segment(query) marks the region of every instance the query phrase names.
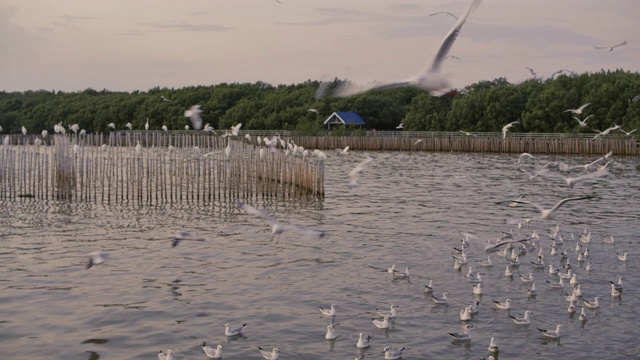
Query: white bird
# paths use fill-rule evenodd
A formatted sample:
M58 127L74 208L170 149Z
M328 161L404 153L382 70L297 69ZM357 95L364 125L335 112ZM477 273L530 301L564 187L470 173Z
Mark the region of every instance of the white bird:
M581 313L579 317L579 320L583 322L587 320L587 315L584 307L581 308Z
M471 308L472 307L468 306L463 309L460 309L459 316L460 320L463 321L468 321L472 319L472 315Z
M519 121L516 121L509 123L503 126L501 130L503 138L504 139L506 138L506 134L513 125L518 124L519 124Z
M614 48L623 46L627 44L627 41L624 41L620 43L609 47L607 46L595 46L594 44L594 49L599 50L608 49L609 52L613 51Z
M389 347L385 347L383 351L385 355L384 359L387 360L396 360L401 358L406 348L404 347L400 349L392 349Z
M161 100L162 100L166 102L170 102L171 100L162 95L161 94L161 98L160 96Z
M586 272L587 271L591 271L593 270L593 266L591 261L588 261L585 267Z
M533 282L530 288L527 289L527 293L529 297L534 297L538 294L537 293L535 282Z
M79 130L80 129L78 124L74 124L70 126L70 129L75 133L77 133Z
M454 338L453 341L458 342L466 342L471 340L471 337L469 331L473 326L469 324L468 324L464 326L464 329L462 333L449 333L449 336L450 335Z
M22 125L21 130L23 134L24 137L27 133L27 129L23 126Z
M158 355L158 359L161 360L174 360L172 353L173 352L169 349L166 354L163 354L162 350L159 351Z
M242 123L238 123L237 125L231 127L231 131L233 136L238 136L240 128L242 125Z
M591 104L589 103L587 103L581 106L577 109L568 109L563 112L571 112L571 113L580 115L587 106Z
M319 307L320 312L324 315L327 316L335 316L337 307L339 307L338 305L332 304L328 309L323 307Z
M378 315L382 317L388 317L391 319L393 319L397 317L397 310L396 310L398 306L394 304L393 304L391 305L390 306L390 311L387 312L376 309Z
M260 347L258 347L259 350L263 358L269 360L279 360L279 349L276 347L274 347L272 351L268 351L264 350Z
M610 127L606 129L603 131L601 131L592 138L592 140L594 140L599 137L605 136L607 135L612 131L620 129L621 126L619 125L615 125L612 127Z
M630 136L633 132L637 131L639 129L634 129L628 132L621 129L618 129L622 132L625 133L626 136Z
M389 317L384 317L383 320L378 320L374 318L372 318L372 322L374 325L375 326L380 329L388 329L390 326L390 321Z
M387 83L381 82L373 82L362 85L346 82L339 84L335 91L335 95L339 97L345 97L363 93L370 90L377 89L381 90L408 86L412 86L429 92L434 96L440 96L447 92L451 87L448 80L440 71L440 66L450 50L459 34L463 25L471 13L480 4L481 0L473 0L462 16L456 22L444 38L437 51L430 66L424 72L405 81ZM323 94L316 93L316 97L321 97Z
M611 283L613 283L616 290L621 291L623 290L623 286L622 279L624 279L620 276L617 283L614 283L612 280Z
M95 265L101 264L105 262L109 255L106 253L100 251L96 251L89 254L88 253L89 258L88 262L86 266L86 269L88 269Z
M443 293L442 297L439 298L432 295L432 300L433 298L434 303L439 304L447 304L447 295L449 295L445 292L446 293Z
M575 312L575 301L571 300L567 309L567 311L572 317Z
M513 321L515 324L520 325L526 325L530 324L530 319L531 311L528 310L524 312L524 316L522 317L521 318L510 315L509 316Z
M520 275L520 278L523 283L530 283L534 281L533 277L533 273L529 273L528 277L523 277L525 276Z
M601 297L595 297L593 301L593 302L583 299L583 302L586 308L594 309L599 308L600 304L599 302L600 298Z
M511 308L511 299L507 299L503 302L497 301L498 300L493 300L494 303L497 309L508 310Z
M617 297L621 295L622 291L623 290L618 290L615 285L616 284L612 282L610 283L611 289L611 296Z
M506 277L512 277L513 275L513 273L509 266L507 264L505 271L505 273L504 273Z
M397 126L396 125L396 129L404 129L404 125L405 124L401 123Z
M162 131L163 129L166 133L168 130L168 129L166 125L163 125L162 127Z
M626 252L622 254L622 255L618 253L617 256L617 258L621 261L626 262L628 260L628 256Z
M347 155L350 147L348 146L346 146L346 147L342 149L338 149L339 153L339 154L343 155Z
M577 283L577 274L573 273L571 278L570 279L569 283L571 284L569 285L575 286Z
M147 116L145 126L145 130L148 130L149 128L149 119Z
M115 130L115 124L113 123L109 123L107 126L110 128Z
M364 159L364 160L357 164L355 168L351 170L349 174L350 180L349 186L357 186L358 181L360 172L363 170L366 165L373 161L373 157L368 157Z
M203 342L202 344L202 348L205 353L207 357L216 359L217 358L221 358L222 352L222 345L217 345L217 347L216 348L212 348L205 343L207 342Z
M239 327L235 328L231 328L230 323L229 325L228 323L224 325L225 329L225 336L231 337L240 335L247 324L245 323L243 324Z
M335 330L335 325L333 324L328 324L327 327L327 331L325 335L325 339L330 340L335 340L337 337Z
M429 280L429 284L424 286L424 293L432 293L433 291L433 280Z
M48 133L48 131L47 130L43 130L41 134L42 134L42 139L45 139L47 137Z
M359 339L356 345L357 347L362 349L365 348L369 347L372 336L370 335L364 336L363 333L360 333L359 335Z
M531 205L539 210L541 214L539 218L546 220L553 219L554 212L564 204L567 202L572 201L582 200L594 198L588 195L587 196L583 196L567 198L561 200L557 203L550 209L545 209L540 205L529 201L523 200L511 200L518 203L527 204Z
M184 231L178 231L172 242L172 247L176 247L180 242L181 241L185 239L189 234L188 232Z
M81 128L79 135L81 136L85 136L86 134L86 130L82 129Z
M470 309L472 314L476 314L479 310L480 301L478 299L476 302L471 305L470 304Z
M257 209L249 205L239 202L237 206L239 209L243 210L249 214L257 216L261 218L271 225L272 235L277 235L282 233L285 231L291 230L299 233L309 235L316 238L320 238L324 236L326 232L306 228L299 226L284 224L278 222L269 214L263 211Z
M197 130L200 130L202 126L202 119L200 115L201 111L200 109L200 105L193 105L192 107L184 112L184 116L190 118L193 128Z
M129 121L125 126L126 127L131 130L132 130L132 125Z
M476 137L478 136L472 133L461 130L458 131L461 132L465 134L467 136L471 136Z
M586 127L587 125L586 121L593 116L595 115L593 114L585 118L586 119L580 120L579 118L575 117L573 117L574 119L578 121L580 127Z
M561 335L562 324L558 324L555 331L546 330L544 329L538 328L538 330L542 332L542 333L545 337L554 338L559 338Z
M576 284L572 292L573 296L577 298L582 296L581 284Z
M493 337L491 337L490 342L488 349L489 352L492 353L496 353L500 350L499 349L495 341L495 338Z
M481 286L481 283L478 283L473 286L473 294L476 295L482 295L483 293Z

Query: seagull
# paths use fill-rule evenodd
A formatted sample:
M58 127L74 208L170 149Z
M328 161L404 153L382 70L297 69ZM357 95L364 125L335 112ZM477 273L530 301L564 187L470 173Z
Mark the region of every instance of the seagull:
M461 321L468 321L472 319L472 317L471 306L468 306L463 309L460 309L459 317Z
M524 68L528 69L532 76L536 77L537 75L537 74L532 68L526 67Z
M493 300L494 303L497 309L508 310L511 308L511 299L507 299L503 302L497 301L498 300Z
M608 50L609 52L613 51L614 48L623 46L627 44L627 41L624 41L620 43L612 46L611 47L603 46L605 47L599 46L595 46L594 44L594 49L599 50L609 49Z
M611 283L613 283L616 290L621 291L623 290L623 286L622 279L624 279L620 276L617 283L614 283L612 280Z
M504 139L506 138L506 134L511 127L516 124L519 124L519 121L516 121L509 123L504 126L503 126L501 131Z
M453 14L449 12L444 11L442 12L438 12L429 14L430 16L434 16L440 14L445 14L450 16L456 19L457 21L458 19L458 17Z
M370 335L364 336L363 333L360 333L359 335L359 339L356 345L357 347L362 349L365 348L369 347L370 341L372 338L372 336Z
M264 350L260 347L258 347L259 351L260 351L263 358L269 360L279 360L279 349L276 347L275 346L271 352Z
M185 231L180 231L178 232L177 232L175 237L172 242L172 247L176 247L179 243L181 241L185 239L185 237L189 235L189 233Z
M476 137L478 136L472 133L461 130L458 131L461 132L468 136L472 136Z
M380 329L388 329L390 326L390 321L389 317L384 317L382 321L374 318L372 318L373 325Z
M528 310L524 312L524 316L520 318L510 315L509 316L514 322L515 324L520 325L526 325L530 324L530 319L531 311Z
M458 57L453 55L449 55L444 58L445 59L449 58L456 59L459 61L460 61L462 60Z
M625 133L626 136L630 136L633 132L637 131L637 129L634 129L628 132L625 131L621 129L618 129L622 132Z
M440 71L440 66L446 56L453 45L469 15L477 8L482 0L472 0L472 1L462 16L456 22L444 38L437 51L432 62L424 72L410 79L404 81L388 83L374 82L362 85L355 84L350 82L342 82L335 90L335 95L339 97L345 97L363 93L375 89L379 90L409 86L413 86L426 91L429 91L432 96L440 96L445 94L450 87L449 81Z
M594 309L599 308L600 304L599 303L600 297L595 297L593 302L591 302L585 299L583 299L583 302L586 308Z
M611 285L611 296L617 297L621 295L622 291L616 289L615 283L611 282L610 287Z
M561 335L562 324L558 324L555 331L551 331L539 328L537 329L542 332L542 333L545 337L554 338L558 339Z
M237 125L231 127L232 135L234 136L238 136L240 128L242 125L242 123L238 123Z
M608 135L611 131L616 130L621 128L621 126L619 125L615 125L612 127L610 127L600 132L593 137L592 140L594 140L599 137Z
M492 353L495 353L499 351L499 349L495 341L495 338L493 337L491 337L490 342L490 344L488 348L488 351Z
M230 325L228 323L224 325L225 329L225 336L229 336L228 337L241 335L242 330L246 327L247 324L245 323L240 326L241 327L234 328L232 329Z
M469 329L473 328L473 326L469 324L468 324L464 326L464 328L463 333L450 333L448 334L454 337L453 341L460 342L464 342L472 340L469 333Z
M634 103L638 101L639 99L640 101L640 95L637 95L632 98L628 100L630 101L628 102L632 102ZM1 132L1 128L0 130Z
M621 261L626 262L628 258L627 255L626 251L625 253L621 255L622 254L617 253L617 258Z
M351 170L350 174L349 172L350 181L349 185L353 187L353 186L357 186L358 179L359 177L359 173L363 170L366 165L370 163L373 159L372 157L368 157L364 159L364 160L357 164L355 168Z
M573 117L574 119L578 121L580 127L586 127L587 125L586 121L593 116L595 115L593 114L592 114L585 118L586 119L580 120L579 118L575 117Z
M335 332L335 325L333 324L328 324L327 327L327 331L325 335L325 339L330 340L334 340L338 337L337 336Z
M161 94L161 98L160 96L161 100L162 100L166 102L170 102L171 100L162 95Z
M86 269L88 269L95 265L102 264L107 259L109 255L106 253L100 251L90 252L88 262L86 266Z
M587 106L591 104L589 103L587 103L581 106L577 109L570 109L563 111L566 112L571 112L571 113L580 115Z
M335 316L336 314L336 308L340 306L333 304L328 309L321 307L319 307L320 312L324 315L327 316Z
M22 125L21 130L24 136L25 134L25 137L27 133L27 129L23 126Z
M166 125L163 125L162 127L162 131L163 129L166 133L168 130L168 129Z
M129 121L125 126L126 127L131 130L132 130L132 125Z
M346 148L341 149L337 149L340 154L343 155L347 155L350 147L348 146L344 147Z
M295 231L299 233L309 235L316 238L320 238L324 236L326 232L306 228L299 226L283 224L278 222L269 214L263 211L257 209L249 205L240 202L236 205L239 209L243 210L249 214L257 216L264 220L272 226L272 235L277 235L282 233L286 230L290 230Z
M308 112L313 112L317 114L318 115L319 115L319 111L317 109L311 108L306 111Z
M378 315L382 317L388 317L391 319L393 319L397 317L397 310L396 310L398 306L394 304L393 303L390 307L390 311L389 312L385 312L378 309L376 309Z
M392 349L389 347L385 347L383 351L385 355L384 359L387 360L394 360L399 359L403 356L402 355L406 348L404 347L400 349Z
M434 302L434 303L439 304L447 304L447 295L448 295L445 291L442 296L441 298L436 297L433 295L432 294L432 298Z
M560 207L567 202L572 201L582 200L589 199L593 198L593 196L587 195L588 196L583 196L567 198L561 200L557 203L550 209L544 209L540 205L529 201L521 200L511 200L517 203L528 204L536 208L540 211L541 215L540 214L540 219L548 220L553 219L553 215L556 210Z
M404 129L404 127L403 123L401 123L395 128L398 129Z
M184 117L189 117L192 123L193 128L197 130L200 130L202 126L202 119L200 115L201 111L200 109L200 105L193 105L192 107L184 112Z
M158 359L161 360L174 360L172 353L173 352L169 349L166 354L163 354L162 350L159 351L158 355Z
M148 130L149 128L149 119L147 118L146 117L145 130Z
M110 128L115 130L115 124L113 123L109 123L107 126Z
M222 345L217 345L217 347L216 348L212 348L205 343L207 342L203 342L202 344L202 348L204 351L207 357L212 358L221 358L222 349Z

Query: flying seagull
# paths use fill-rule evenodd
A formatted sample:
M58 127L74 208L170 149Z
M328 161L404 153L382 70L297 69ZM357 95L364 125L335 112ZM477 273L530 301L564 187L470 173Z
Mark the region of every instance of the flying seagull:
M404 81L386 83L376 81L364 84L358 84L348 81L344 81L338 85L334 91L334 95L338 97L347 97L363 93L375 89L380 90L412 86L427 91L433 96L440 96L445 94L451 87L446 76L440 72L440 66L450 50L459 34L467 18L478 6L482 0L473 0L462 16L457 21L446 35L436 52L432 61L423 72L411 78Z
M528 69L532 76L536 77L537 75L537 74L532 68L526 67L524 68Z
M567 198L561 200L557 203L550 209L545 209L540 205L529 201L523 200L510 200L516 203L528 204L538 209L541 213L540 218L546 220L553 219L554 212L560 207L567 202L571 201L584 200L594 198L588 195L587 196L583 196Z
M449 55L449 56L444 57L444 59L450 58L453 59L458 59L456 60L460 61L462 60L458 57L453 55Z
M587 106L591 104L589 103L587 103L581 106L577 109L570 109L563 111L566 112L571 112L571 113L580 115Z
M627 44L627 41L623 41L622 43L617 44L610 47L604 46L605 47L599 46L594 46L594 49L599 50L609 49L608 50L610 53L614 48L623 46Z
M322 231L318 231L298 226L283 224L278 222L269 214L263 211L257 209L247 204L240 202L237 205L238 208L245 211L247 213L261 218L272 226L272 234L275 235L280 234L286 230L290 230L295 231L299 233L306 234L318 238L322 237L326 234Z
M202 125L202 119L200 115L201 111L200 109L200 105L193 105L192 107L184 112L184 117L189 117L192 123L194 129L199 130L201 129ZM188 130L187 126L184 128Z
M161 100L162 100L166 102L170 102L171 100L162 95L161 94L161 98L160 96Z
M442 12L431 13L430 16L438 15L441 14L445 14L450 16L456 19L457 21L458 19L458 17L453 14L449 12L444 11Z
M585 118L586 119L580 120L579 118L575 117L573 117L574 119L578 121L580 127L586 127L587 125L586 121L593 116L595 115L593 114Z
M510 123L509 123L502 127L501 131L504 139L506 138L506 134L511 127L516 124L519 124L519 121L515 121Z

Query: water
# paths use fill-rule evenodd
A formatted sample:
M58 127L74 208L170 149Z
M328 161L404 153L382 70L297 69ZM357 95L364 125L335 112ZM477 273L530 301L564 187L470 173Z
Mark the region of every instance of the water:
M566 357L592 359L640 356L636 335L640 309L637 242L640 197L636 159L619 158L607 178L568 188L559 177L531 181L515 167L516 156L373 152L374 161L361 174L359 187L349 188L348 173L366 154L356 152L344 157L331 156L326 165L326 199L280 200L275 199L251 203L288 223L325 230L329 236L318 240L289 231L272 240L268 224L235 208L234 202L203 206L177 205L152 207L50 202L27 199L0 203L0 358L10 359L156 359L157 351L172 349L176 359L205 359L200 343L222 344L224 359L260 359L257 347L280 349L282 359L352 359L359 354L355 346L359 333L372 334L371 347L363 351L365 358L381 359L384 346L409 347L403 359L441 358L472 359L487 357L490 337L495 336L502 358L536 359ZM512 282L503 277L506 259L494 256L494 268L482 269L484 293L479 313L473 318L472 341L465 345L452 344L449 333L463 330L457 312L474 301L471 284L465 280L466 266L461 273L453 272L452 248L459 245L460 232L472 232L480 237L469 249L470 261L487 259L482 249L487 241L514 227L504 220L536 216L536 209L494 204L524 194L529 199L550 207L563 197L593 193L597 199L569 203L558 210L556 220L534 221L523 234L529 235L534 229L543 234L556 223L567 237L588 227L593 233L591 256L595 270L588 274L576 260L575 241L567 241L560 250L567 249L586 298L602 297L601 309L588 311L589 320L582 326L577 317L569 318L563 291L550 290L545 280L558 281L543 271L533 271L530 265L538 250L532 250L522 259L519 274L533 272L539 295L532 300L517 275ZM376 330L371 322L377 308L387 310L390 304L397 304L399 315L392 330ZM505 310L493 310L491 299L504 300L513 299L511 314L520 317L527 309L533 313L530 327L515 327ZM338 303L336 341L325 341L326 325L332 321L317 310ZM431 278L437 293L449 292L450 306L436 306L422 290ZM111 254L106 263L85 270L86 254L97 249ZM560 341L545 341L536 327L554 329L559 322L565 327ZM228 340L224 335L224 323L237 326L247 322L243 337ZM622 299L611 298L609 282L623 275L625 287ZM398 269L410 268L410 280L393 280L385 269L394 263ZM190 238L174 249L170 245L173 235L182 229L191 232ZM541 236L548 263L560 264L559 257L549 256L550 239ZM576 164L591 162L591 158L556 159L545 157L536 161L561 160ZM630 261L625 265L616 258L616 253L629 252ZM607 246L602 239L612 234L617 243Z

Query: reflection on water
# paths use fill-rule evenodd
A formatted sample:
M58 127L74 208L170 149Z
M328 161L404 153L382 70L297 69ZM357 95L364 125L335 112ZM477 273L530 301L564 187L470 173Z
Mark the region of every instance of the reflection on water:
M610 358L639 355L634 336L637 320L640 279L636 260L640 215L637 159L618 159L608 177L569 189L562 179L543 177L530 181L516 166L517 156L493 155L402 153L371 153L374 160L361 173L358 187L350 188L348 174L366 155L358 152L329 159L326 166L326 198L293 200L270 197L249 203L274 215L279 221L326 231L330 235L321 240L290 232L273 239L267 223L236 208L237 199L202 206L185 204L166 204L152 207L39 201L26 198L0 204L0 357L9 359L48 358L154 359L159 349L171 349L177 359L202 359L201 341L214 345L224 342L225 358L257 358L257 346L280 349L282 359L381 358L384 346L408 348L403 359L488 357L489 338L496 337L502 358L534 359L567 357ZM587 323L569 315L564 294L572 289L551 290L545 280L558 281L543 269L534 269L530 262L536 260L537 248L524 253L514 279L505 278L506 259L493 255L494 267L480 269L474 261L485 261L484 244L514 227L505 221L536 216L536 210L527 206L510 207L494 203L522 195L549 208L561 198L592 193L597 199L567 204L558 210L557 220L533 221L523 236L537 230L548 264L560 265L560 256L551 256L548 229L558 224L567 241L558 250L567 250L585 298L601 297L601 309L588 311ZM462 231L478 235L468 249L470 267L483 273L483 297L474 297L465 272L453 272L452 247L459 246ZM480 311L472 317L472 342L454 345L448 333L461 331L459 310L480 298ZM586 228L594 234L589 246L594 270L586 272L586 262L578 262L574 239ZM390 330L376 330L371 321L378 309L388 308L390 304L398 304L398 317ZM492 301L510 298L514 315L532 310L531 327L514 325L507 310L493 310ZM86 254L99 250L110 254L108 261L85 271ZM553 328L562 322L564 334L560 340L544 339L536 328ZM449 305L437 305L422 290L433 279L434 295L449 294ZM224 324L248 323L241 338L224 337ZM609 282L623 276L626 284L621 298L610 298ZM338 303L338 315L331 321L319 314L317 307ZM532 272L538 289L535 297L527 296L529 286L517 277ZM355 346L360 332L373 335L369 349L358 350ZM398 269L410 268L410 278L395 278L385 270L394 263ZM177 231L190 231L190 238L174 248L170 244ZM336 323L337 340L324 339L328 320ZM579 165L594 159L574 157L563 160ZM615 254L628 252L631 260L623 264ZM613 234L616 244L605 244L603 238ZM537 163L560 159L545 157Z

